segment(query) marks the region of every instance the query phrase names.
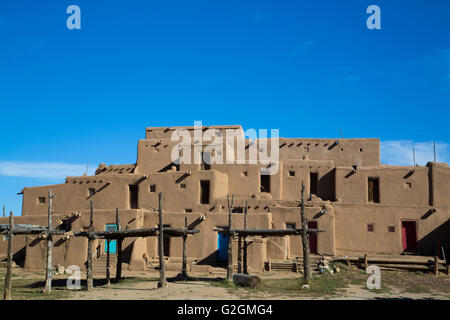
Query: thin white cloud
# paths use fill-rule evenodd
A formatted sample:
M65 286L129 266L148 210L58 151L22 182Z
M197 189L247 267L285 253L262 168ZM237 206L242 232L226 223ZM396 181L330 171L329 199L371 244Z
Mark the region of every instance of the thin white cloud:
M422 165L426 165L426 163L434 160L433 141L425 142L416 142L409 140L387 140L381 142L381 162L385 164L396 165L413 165L413 145L415 150L415 158L416 164ZM450 162L450 144L440 142L436 142L436 161L448 163Z
M82 176L86 171L86 165L59 163L45 163L29 162L7 161L2 161L0 164L0 176L19 177L25 178L48 179L54 180L59 179L64 179L68 176ZM93 174L96 168L89 168L88 174Z
M307 51L317 43L317 41L315 40L307 40L299 45L290 53L290 57L296 57L301 55Z

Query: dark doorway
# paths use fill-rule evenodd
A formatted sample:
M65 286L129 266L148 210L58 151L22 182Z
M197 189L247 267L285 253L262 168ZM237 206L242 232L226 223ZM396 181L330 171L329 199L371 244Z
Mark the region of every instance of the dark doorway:
M211 156L210 152L202 152L201 155L201 170L210 170Z
M200 183L200 190L201 188L200 197L200 203L203 204L209 204L210 196L210 184L209 180L201 180Z
M317 241L317 234L309 234L309 241L310 253L317 254L318 252L317 246L318 248ZM311 222L308 222L308 229L317 229L317 222L313 221L309 221Z
M368 202L375 203L379 203L379 179L370 177L369 179L368 177Z
M229 236L226 234L224 234L218 233L217 261L222 262L224 262L228 260L228 242Z
M310 172L310 194L313 195L311 194L317 195L318 177L318 173L314 172Z
M138 186L136 185L129 185L129 195L130 205L130 209L137 209L138 207Z
M402 221L402 243L404 252L409 251L413 251L417 250L417 245L416 222L414 221Z
M170 236L169 236L164 233L163 234L163 246L164 256L169 257L170 255ZM163 227L170 227L170 225L163 225ZM158 251L159 249L159 240L158 242ZM158 226L159 228L159 225Z
M260 178L261 182L260 187L260 192L263 192L270 193L270 175L261 175Z

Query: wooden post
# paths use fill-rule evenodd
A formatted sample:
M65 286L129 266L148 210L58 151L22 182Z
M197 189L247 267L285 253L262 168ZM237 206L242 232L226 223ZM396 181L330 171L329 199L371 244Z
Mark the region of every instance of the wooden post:
M233 277L233 269L232 248L232 236L233 236L231 231L232 225L232 214L234 198L234 195L232 195L230 203L230 199L229 194L227 197L229 213L228 226L228 255L227 276L227 280L232 281Z
M160 264L159 268L160 274L160 281L158 284L159 289L160 288L164 288L168 286L167 285L165 274L165 268L164 253L163 232L163 228L162 207L162 194L161 192L158 194L159 198L159 260Z
M5 210L6 210L5 206L3 206L3 217L5 217Z
M186 265L187 267L186 249L186 247L187 233L182 237L183 241L183 248L182 267L182 276L185 280L187 278ZM187 217L186 215L185 217L185 231L187 231L188 230Z
M48 211L48 225L47 246L46 269L46 276L45 283L44 292L49 293L51 292L51 287L53 274L52 265L52 250L53 244L51 230L52 232L52 220L53 202L53 198L56 196L52 194L51 190L49 190L48 195L49 200Z
M11 210L10 215L9 224L8 237L8 241L7 262L7 268L5 277L4 294L4 300L11 300L11 287L12 265L12 251L13 237L14 221L13 217L13 213Z
M116 282L118 282L121 280L122 260L122 243L123 239L117 239L117 256L116 275ZM122 230L121 229L121 223L119 215L119 210L120 209L116 208L116 226L118 231Z
M434 270L435 276L439 276L439 258L440 257L436 256L434 258Z
M92 289L93 289L93 265L92 248L93 236L90 234L94 231L93 228L93 200L90 200L90 220L89 231L88 242L87 265L88 263L87 270L87 289L88 291Z
M248 274L247 261L247 236L244 236L243 239L243 272L244 274ZM244 229L247 229L247 221L248 205L248 201L246 200L244 215Z
M368 268L368 258L366 252L364 255L364 270L367 270Z
M302 180L301 197L301 207L300 214L301 212L302 232L302 237L303 255L304 275L304 279L306 283L310 283L311 276L310 269L309 256L310 252L309 245L309 237L307 232L308 226L307 217L306 219L305 212L304 193L305 187L303 182Z
M110 241L108 238L106 241L107 250L106 265L106 273L107 283L107 287L110 287Z
M238 239L238 267L237 271L239 274L242 273L242 255L241 240L241 236L239 236Z

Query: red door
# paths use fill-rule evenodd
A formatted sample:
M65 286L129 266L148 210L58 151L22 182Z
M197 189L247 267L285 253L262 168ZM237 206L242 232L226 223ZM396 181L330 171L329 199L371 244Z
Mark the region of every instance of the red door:
M310 253L317 254L317 234L309 234L309 243ZM308 223L308 228L311 229L317 229L317 222L313 221L309 222Z
M416 222L414 221L402 221L402 240L403 250L406 251L412 251L417 249L417 245L416 226Z

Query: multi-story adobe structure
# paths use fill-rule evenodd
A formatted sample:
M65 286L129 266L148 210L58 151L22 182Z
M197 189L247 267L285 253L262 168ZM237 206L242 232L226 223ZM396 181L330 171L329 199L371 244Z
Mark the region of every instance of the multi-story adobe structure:
M138 142L137 160L135 164L111 165L100 164L94 176L67 177L64 184L27 188L23 188L23 205L22 216L15 217L15 222L47 226L48 190L56 194L53 204L53 225L68 232L84 230L89 226L89 200L94 201L94 229L103 230L115 224L115 212L118 207L122 224L130 229L157 227L158 223L158 192L163 194L164 225L183 228L185 215L190 223L195 221L200 232L187 239L189 270L215 264L226 258L224 241L214 228L228 226L227 195L234 195L233 226L243 227L243 207L248 200L248 228L280 229L300 227L300 193L302 180L306 187L306 213L310 226L325 231L309 238L311 252L324 255L389 254L395 255L410 252L423 255L435 255L437 249L443 246L448 256L450 251L450 170L446 163L429 162L426 166L395 166L380 164L380 143L378 139L314 139L280 138L277 146L279 153L279 167L274 175L261 175L261 170L266 164L245 162L240 164L173 163L172 152L179 142L171 139L174 129L184 129L193 134L195 127L152 127L146 129L146 137ZM270 259L292 259L302 255L300 236L249 238L248 257L249 268L254 271L262 271L264 263ZM15 258L26 268L45 268L46 242L34 235L15 236L14 246ZM147 262L158 256L158 243L155 237L129 239L124 240L126 262L130 270L145 270ZM87 239L72 237L67 240L55 235L54 264L83 266L87 258ZM165 239L165 251L169 268L178 269L182 254L181 238ZM211 126L200 130L215 129L217 137L224 136L227 129L239 130L242 139L244 133L240 126ZM193 135L188 147L195 152L205 152L206 142L195 140ZM246 157L252 144L260 146L260 140L245 140ZM235 148L223 149L223 156L237 155ZM102 254L105 240L96 240L94 244ZM1 252L5 253L7 241L0 241ZM0 224L8 223L7 218L0 218Z

